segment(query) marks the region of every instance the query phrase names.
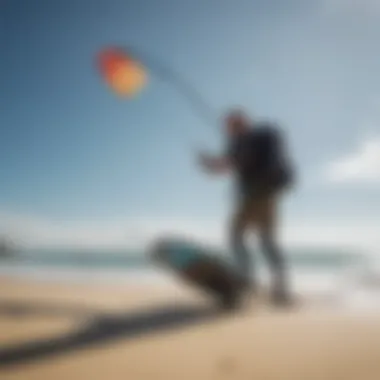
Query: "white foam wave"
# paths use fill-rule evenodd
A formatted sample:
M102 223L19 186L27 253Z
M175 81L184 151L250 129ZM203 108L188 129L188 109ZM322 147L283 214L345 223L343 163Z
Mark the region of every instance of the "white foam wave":
M309 270L296 270L291 273L293 291L304 299L317 300L322 304L328 305L348 310L375 310L380 312L380 265L371 264L363 267L355 267L345 271ZM79 268L40 267L3 265L0 269L0 276L24 279L28 278L39 281L92 284L132 285L141 284L172 285L176 283L181 286L175 278L167 273L156 269L141 269L127 270L123 269ZM270 279L267 272L261 272L263 284L268 284Z

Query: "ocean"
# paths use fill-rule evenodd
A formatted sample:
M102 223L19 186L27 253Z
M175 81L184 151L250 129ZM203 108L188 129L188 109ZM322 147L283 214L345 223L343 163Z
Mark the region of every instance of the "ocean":
M30 278L38 281L114 285L126 286L130 284L154 283L156 285L163 285L176 283L176 279L164 270L153 265L144 252L116 250L112 251L80 250L37 250L32 251L22 251L11 257L0 259L0 276L10 278ZM290 278L294 292L304 296L318 298L340 303L350 306L380 309L380 256L372 256L353 250L342 249L298 248L287 250L287 254ZM267 266L260 254L255 256L256 269L263 283L268 283L270 277Z

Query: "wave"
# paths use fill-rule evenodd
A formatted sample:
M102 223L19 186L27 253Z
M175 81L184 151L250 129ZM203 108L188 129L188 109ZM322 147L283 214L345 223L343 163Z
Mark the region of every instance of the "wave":
M293 289L296 294L307 299L316 299L340 308L367 310L371 309L380 310L380 259L376 256L367 256L360 253L329 251L319 252L315 249L313 252L299 251L290 253L290 276L292 280ZM104 252L81 254L72 251L53 254L46 252L32 253L25 253L10 260L2 260L0 267L0 276L23 278L32 278L39 281L48 281L93 284L115 284L120 285L143 284L168 285L177 283L176 278L160 269L152 266L147 256L139 252L112 252L108 254ZM264 284L269 284L270 278L268 270L261 258L258 267L259 276Z

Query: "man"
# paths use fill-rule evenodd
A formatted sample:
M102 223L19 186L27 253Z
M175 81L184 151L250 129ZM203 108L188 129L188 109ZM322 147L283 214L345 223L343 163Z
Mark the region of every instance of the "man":
M273 278L272 298L275 303L283 304L289 301L289 287L287 279L284 258L278 247L276 239L277 209L279 198L284 189L292 183L292 172L289 161L286 155L284 143L278 130L274 126L252 122L242 111L233 111L227 114L225 121L225 126L228 143L227 153L221 157L212 157L205 154L200 154L200 161L203 168L212 173L220 173L233 172L237 178L237 203L229 226L230 243L242 273L254 292L257 287L255 276L251 276L252 263L244 242L244 235L248 228L256 228L261 239L262 250L269 263Z

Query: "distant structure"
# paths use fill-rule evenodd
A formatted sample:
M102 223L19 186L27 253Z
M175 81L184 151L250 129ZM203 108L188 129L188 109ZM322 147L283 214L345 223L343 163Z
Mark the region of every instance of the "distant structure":
M0 237L0 259L3 258L7 258L12 257L15 253L15 246L13 242L8 238L3 236L4 237Z

